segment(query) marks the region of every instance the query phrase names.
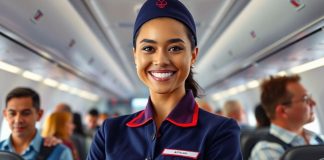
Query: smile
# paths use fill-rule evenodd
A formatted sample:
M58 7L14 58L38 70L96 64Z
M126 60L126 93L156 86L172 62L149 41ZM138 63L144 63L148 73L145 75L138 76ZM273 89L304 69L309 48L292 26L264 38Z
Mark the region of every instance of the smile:
M149 72L152 77L157 80L167 80L174 75L175 72L170 71L168 72L157 72L151 71Z

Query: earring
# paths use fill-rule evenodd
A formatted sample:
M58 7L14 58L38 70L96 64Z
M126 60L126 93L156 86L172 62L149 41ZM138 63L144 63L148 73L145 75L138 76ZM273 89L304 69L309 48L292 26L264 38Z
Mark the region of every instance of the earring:
M191 68L195 68L196 67L193 63L191 66Z

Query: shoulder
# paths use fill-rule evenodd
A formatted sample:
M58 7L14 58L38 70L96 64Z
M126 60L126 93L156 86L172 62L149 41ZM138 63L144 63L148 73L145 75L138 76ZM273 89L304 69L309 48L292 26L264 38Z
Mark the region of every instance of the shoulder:
M59 144L57 145L56 145L52 153L53 154L62 154L63 152L67 152L65 151L70 149L69 148L63 144Z
M6 139L1 141L0 142L0 150L5 150L8 145L8 140Z
M199 110L199 117L198 126L199 130L203 130L208 137L212 138L211 140L214 144L216 140L218 144L219 143L223 143L224 141L222 140L227 139L232 143L238 143L239 141L240 132L240 128L235 120L225 117L213 114L203 110Z
M118 130L125 129L127 128L126 124L138 115L141 111L133 114L121 116L114 118L110 118L105 120L102 125L99 129L98 131L103 134L107 135L107 134L110 130L114 130L114 131Z
M252 160L257 159L277 159L285 152L283 148L282 148L280 144L272 142L264 141L259 141L253 148L251 154L251 158Z
M54 159L57 160L57 159L60 160L72 160L73 158L71 150L66 146L62 144L57 144L59 145L56 145L54 149L48 158L50 160Z
M4 140L0 141L0 146L2 146L5 142L7 140Z
M239 133L240 128L235 120L222 116L211 113L206 111L202 109L199 109L199 123L208 127L212 127L216 129L232 128L233 129L238 131Z
M139 112L138 112L128 115L120 116L115 118L111 118L107 119L104 121L102 126L106 127L110 127L116 125L120 126L121 125L127 126L126 125L126 123L130 121L134 118L141 112L143 112L141 111Z

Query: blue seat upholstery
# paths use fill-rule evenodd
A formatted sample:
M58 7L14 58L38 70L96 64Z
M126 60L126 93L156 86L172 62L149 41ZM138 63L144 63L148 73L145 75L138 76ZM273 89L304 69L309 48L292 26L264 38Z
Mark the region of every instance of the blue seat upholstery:
M307 145L303 146L299 146L288 149L285 153L281 158L281 160L324 160L324 145Z
M0 160L24 160L22 157L15 153L6 151L0 151Z
M256 143L260 141L267 133L268 135L269 129L267 128L264 129L256 130L248 132L242 132L240 138L241 147L241 151L243 156L243 160L248 160L248 159L250 156L252 150Z

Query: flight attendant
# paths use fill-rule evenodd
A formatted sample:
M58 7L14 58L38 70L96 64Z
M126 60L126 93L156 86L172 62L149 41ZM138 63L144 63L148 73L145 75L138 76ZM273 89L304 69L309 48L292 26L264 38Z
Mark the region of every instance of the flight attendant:
M235 160L242 159L240 151L239 142L240 129L234 120L215 115L200 109L195 101L195 97L197 97L199 88L193 77L192 67L197 59L198 53L196 31L195 24L192 16L186 7L179 0L148 0L144 4L139 12L134 26L133 39L133 51L137 73L142 82L148 87L150 95L146 108L144 110L134 114L106 120L96 134L94 139L87 160L101 160L105 159L120 160L130 159L134 160L155 159L202 159Z

